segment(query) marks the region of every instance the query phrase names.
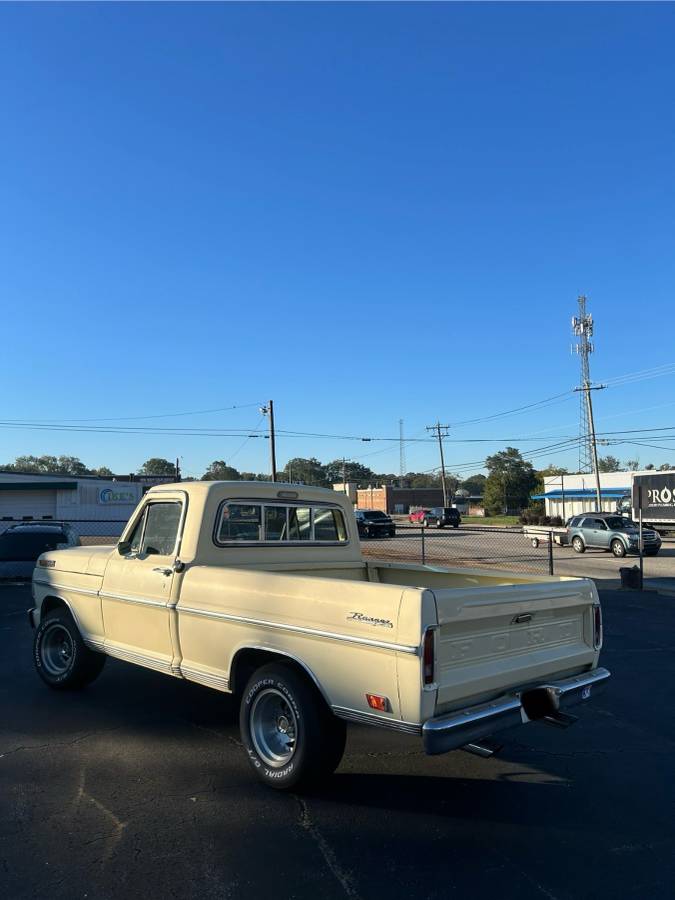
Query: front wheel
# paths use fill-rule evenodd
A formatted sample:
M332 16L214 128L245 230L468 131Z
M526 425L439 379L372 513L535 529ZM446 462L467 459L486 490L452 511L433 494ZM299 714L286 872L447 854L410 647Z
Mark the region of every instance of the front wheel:
M332 773L339 764L344 751L346 732L345 723L334 717L309 681L288 665L272 663L261 668L252 675L244 691L240 709L240 729L243 743L252 767L260 780L274 789L286 790L308 785Z
M611 551L614 556L618 558L622 558L626 556L626 549L622 541L618 539L614 539L611 543Z
M534 548L538 548L539 546L539 540L536 538L532 538L531 540L531 544Z
M106 656L91 650L86 646L70 613L65 610L58 610L41 621L35 633L33 653L36 670L44 682L54 689L79 689L92 682L101 672L106 661Z

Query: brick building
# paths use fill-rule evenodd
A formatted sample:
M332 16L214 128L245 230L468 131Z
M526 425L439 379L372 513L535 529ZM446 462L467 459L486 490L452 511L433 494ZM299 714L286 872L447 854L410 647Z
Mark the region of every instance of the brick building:
M378 509L390 514L405 514L415 508L443 506L443 491L439 488L402 488L391 485L381 485L383 486L357 489L356 494L356 508L361 509Z

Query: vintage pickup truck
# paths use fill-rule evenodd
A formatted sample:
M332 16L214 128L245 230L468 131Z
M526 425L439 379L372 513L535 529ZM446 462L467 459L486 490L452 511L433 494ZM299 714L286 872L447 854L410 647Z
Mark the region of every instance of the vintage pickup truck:
M482 740L498 731L533 720L566 725L574 719L564 710L589 696L610 674L597 664L602 640L601 610L593 583L585 579L515 576L499 572L363 560L352 506L346 496L323 489L274 483L198 482L154 487L146 493L115 546L85 546L41 554L33 575L34 660L38 673L51 688L80 688L97 678L108 655L238 696L242 740L255 773L275 788L296 788L336 769L345 746L345 720L420 736L430 755L464 747L488 755Z

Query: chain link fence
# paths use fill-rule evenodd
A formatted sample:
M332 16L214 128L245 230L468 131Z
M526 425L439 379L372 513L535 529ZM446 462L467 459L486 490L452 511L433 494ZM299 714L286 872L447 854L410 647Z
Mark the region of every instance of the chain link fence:
M522 527L461 526L457 529L450 527L440 529L397 524L395 536L383 538L363 538L361 542L363 555L390 561L419 563L452 567L492 568L525 573L554 574L553 535L549 532L543 532L538 536L537 547L533 546L532 540L523 533Z
M461 526L457 529L448 527L439 529L397 523L395 537L361 539L361 547L364 555L390 561L408 562L453 567L492 568L524 573L553 574L552 536L548 531L539 535L538 546L534 547L530 538L524 534L522 527ZM3 518L0 522L0 533L11 525L24 524L57 526L66 523L82 545L116 544L126 523L127 519L112 519L108 520L80 519L57 520L45 518L35 519L26 518L16 519Z

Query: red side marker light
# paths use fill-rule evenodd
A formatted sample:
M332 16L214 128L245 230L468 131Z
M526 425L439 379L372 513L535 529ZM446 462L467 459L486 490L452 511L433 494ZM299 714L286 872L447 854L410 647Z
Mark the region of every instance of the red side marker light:
M368 704L371 708L379 711L386 712L390 710L388 698L382 696L366 693L366 697Z

